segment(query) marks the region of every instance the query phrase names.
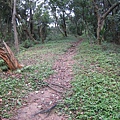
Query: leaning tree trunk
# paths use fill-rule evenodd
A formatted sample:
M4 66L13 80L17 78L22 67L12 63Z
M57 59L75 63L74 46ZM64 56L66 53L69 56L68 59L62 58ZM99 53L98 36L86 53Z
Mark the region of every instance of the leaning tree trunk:
M0 48L0 58L2 58L5 62L10 70L15 70L23 67L23 65L19 63L17 59L15 57L12 51L11 50L3 40L4 47L2 48Z

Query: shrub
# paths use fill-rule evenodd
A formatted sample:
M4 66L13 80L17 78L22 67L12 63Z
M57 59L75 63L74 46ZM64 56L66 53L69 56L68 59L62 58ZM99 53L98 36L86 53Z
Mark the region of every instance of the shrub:
M27 48L32 47L34 44L32 41L27 39L28 40L26 40L22 43L22 47Z
M8 68L3 59L0 59L0 71L7 71L8 69Z

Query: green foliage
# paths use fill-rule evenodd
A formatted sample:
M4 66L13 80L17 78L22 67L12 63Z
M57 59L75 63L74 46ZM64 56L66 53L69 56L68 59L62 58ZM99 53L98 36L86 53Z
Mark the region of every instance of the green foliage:
M45 4L41 3L37 8L37 9L34 15L34 19L36 20L38 26L43 25L41 24L47 25L50 21L50 17L49 13L46 6L46 10L43 6Z
M21 46L25 48L28 48L33 46L34 44L34 42L28 39L24 41Z
M20 78L20 79L10 77L6 79L4 79L0 78L0 97L2 100L2 104L0 110L1 115L4 115L2 116L7 118L10 117L11 114L10 113L8 114L6 113L12 109L13 111L14 107L14 106L19 105L17 104L21 103L21 98L19 97L22 93L23 95L25 91L27 87L27 85L25 89L25 86L23 91L22 89L20 92L20 88L23 88L23 87L25 84L24 79Z
M70 113L71 119L80 120L87 120L91 119L98 120L116 120L120 119L120 92L119 94L120 88L119 70L120 60L120 49L118 46L110 44L109 45L105 43L102 47L97 45L93 45L89 44L86 40L79 46L78 51L78 53L75 58L77 62L74 68L75 76L73 83L72 81L73 88L73 92L72 96L68 96L65 100L66 109L66 113Z
M77 29L75 25L73 23L69 22L69 26L68 24L69 28L69 30L71 34L77 34Z
M13 111L14 113L14 109L20 107L23 103L24 102L22 98L29 92L32 91L38 90L43 87L47 85L46 84L43 80L50 76L50 75L54 73L53 69L52 71L52 66L54 62L58 57L59 55L64 53L70 46L71 45L70 42L76 39L72 36L68 37L68 38L56 41L50 41L44 44L38 44L33 47L30 47L30 48L26 50L21 52L17 57L21 63L22 63L26 66L21 69L19 69L10 74L5 73L5 74L0 73L0 99L2 99L2 104L0 104L0 112L2 117L9 118L12 114Z
M2 33L0 31L0 40L2 37Z
M7 65L6 64L3 59L0 58L0 71L7 71L8 69Z
M3 66L4 64L4 60L0 58L0 66Z
M56 34L52 32L53 33L51 33L47 36L46 41L52 41L50 40L55 41L56 40L57 41L61 39L63 39L63 35L56 33L58 34Z

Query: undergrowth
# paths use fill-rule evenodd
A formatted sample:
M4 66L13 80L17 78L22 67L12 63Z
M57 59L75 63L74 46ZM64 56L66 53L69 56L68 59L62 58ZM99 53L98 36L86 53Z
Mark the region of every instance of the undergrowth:
M16 108L20 107L23 103L24 102L22 98L28 93L31 91L33 91L38 90L46 85L46 84L43 80L50 76L50 75L54 73L53 69L52 71L52 66L54 62L58 57L61 54L65 53L72 43L69 43L75 41L75 38L71 36L60 40L50 41L44 44L39 44L34 46L27 49L22 49L20 53L17 57L19 61L25 65L23 68L18 70L11 73L0 73L0 116L7 118L9 118L12 114Z
M119 46L109 43L103 43L103 45L102 46L91 44L86 40L82 42L78 48L78 52L76 56L75 55L76 64L74 68L75 76L74 80L72 81L73 89L73 94L65 99L65 109L66 113L70 115L70 116L69 120L119 120L120 118L120 73L119 69L120 65L120 50Z

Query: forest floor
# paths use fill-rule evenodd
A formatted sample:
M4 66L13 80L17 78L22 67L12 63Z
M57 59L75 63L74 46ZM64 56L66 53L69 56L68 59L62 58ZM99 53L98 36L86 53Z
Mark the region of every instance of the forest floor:
M120 70L120 49L119 45L104 42L100 45L95 44L93 40L85 36L81 37L85 40L83 41L73 36L68 36L70 37L59 39L52 40L46 42L48 43L36 45L27 49L21 48L21 53L17 57L21 63L22 63L26 66L21 69L10 73L0 73L0 120L41 120L71 120L94 119L99 120L103 119L116 120L120 119Z
M44 82L48 84L46 87L41 88L41 89L34 92L30 92L27 96L24 97L24 102L23 106L16 110L14 110L15 112L15 116L8 120L67 120L68 118L68 116L64 114L62 114L58 112L54 109L59 103L61 103L63 98L64 98L66 91L71 90L71 86L72 87L70 83L73 78L73 73L72 69L75 62L74 59L73 59L76 53L77 46L79 45L82 40L82 39L79 40L71 43L70 47L68 48L64 54L59 55L59 57L55 61L52 68L54 71L54 73L53 74L48 77L50 78L45 79ZM36 61L32 61L32 64L36 64ZM46 55L46 57L49 56L51 55ZM38 112L43 111L40 113ZM24 60L23 63L25 62Z

